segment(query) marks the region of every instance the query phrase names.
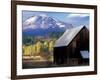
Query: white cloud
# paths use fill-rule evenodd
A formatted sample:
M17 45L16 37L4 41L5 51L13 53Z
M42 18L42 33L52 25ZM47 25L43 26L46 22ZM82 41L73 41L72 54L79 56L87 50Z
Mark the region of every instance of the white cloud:
M88 14L70 14L66 17L69 18L81 17L83 18L89 16Z

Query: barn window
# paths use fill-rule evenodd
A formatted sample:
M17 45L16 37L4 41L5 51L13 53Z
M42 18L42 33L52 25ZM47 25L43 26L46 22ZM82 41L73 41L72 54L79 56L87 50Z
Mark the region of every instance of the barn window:
M87 51L80 51L81 55L83 59L88 59L89 57L89 52Z

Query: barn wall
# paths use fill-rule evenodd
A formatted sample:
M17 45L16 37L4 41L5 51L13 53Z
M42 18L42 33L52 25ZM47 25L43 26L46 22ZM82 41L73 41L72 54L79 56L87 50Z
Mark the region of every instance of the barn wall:
M68 47L69 49L74 51L76 47L77 48L80 48L84 50L89 50L89 30L88 32L87 28L83 28L81 32L79 32L79 33L72 41L69 45Z
M81 54L80 55L80 50L89 50L89 30L88 32L87 28L84 27L79 33L72 41L68 46L60 47L55 47L54 50L54 62L57 64L62 64L73 65L77 65L83 62L80 61L82 61Z
M67 61L69 61L67 62L70 65L73 64L74 65L80 64L82 62L81 54L80 54L80 50L88 50L89 51L89 31L87 30L87 28L83 28L82 31L79 32L79 34L72 41L68 47L68 48L65 49L67 50L67 53L66 53L67 54ZM69 63L68 62L69 62Z
M66 48L68 47L63 46L65 47L58 47L54 48L54 55L53 53L54 57L54 63L58 64L62 64L67 60L67 56L66 52L67 54L66 50L67 52Z

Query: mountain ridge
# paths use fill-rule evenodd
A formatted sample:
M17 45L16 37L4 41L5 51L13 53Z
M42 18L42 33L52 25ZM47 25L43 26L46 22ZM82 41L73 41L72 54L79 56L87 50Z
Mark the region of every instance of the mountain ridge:
M59 32L57 33L62 32L67 31L65 30L73 27L72 24L66 23L62 21L58 20L55 19L46 15L41 15L43 16L39 15L36 15L38 16L33 16L27 19L23 22L23 29L22 27L23 31L23 34L28 35L36 35L34 36L42 35L42 36L46 34L48 34L54 32Z

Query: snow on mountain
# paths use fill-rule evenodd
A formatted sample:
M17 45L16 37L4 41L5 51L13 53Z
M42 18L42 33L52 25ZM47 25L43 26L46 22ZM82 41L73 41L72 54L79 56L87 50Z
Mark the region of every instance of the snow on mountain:
M57 20L46 15L44 14L39 15L33 16L29 18L23 22L23 30L30 29L42 29L55 28L61 28L65 29L68 28L72 28L73 26L71 24L59 21L57 21Z
M60 28L64 28L68 29L73 28L72 24L67 23L60 21L56 22L56 23Z

